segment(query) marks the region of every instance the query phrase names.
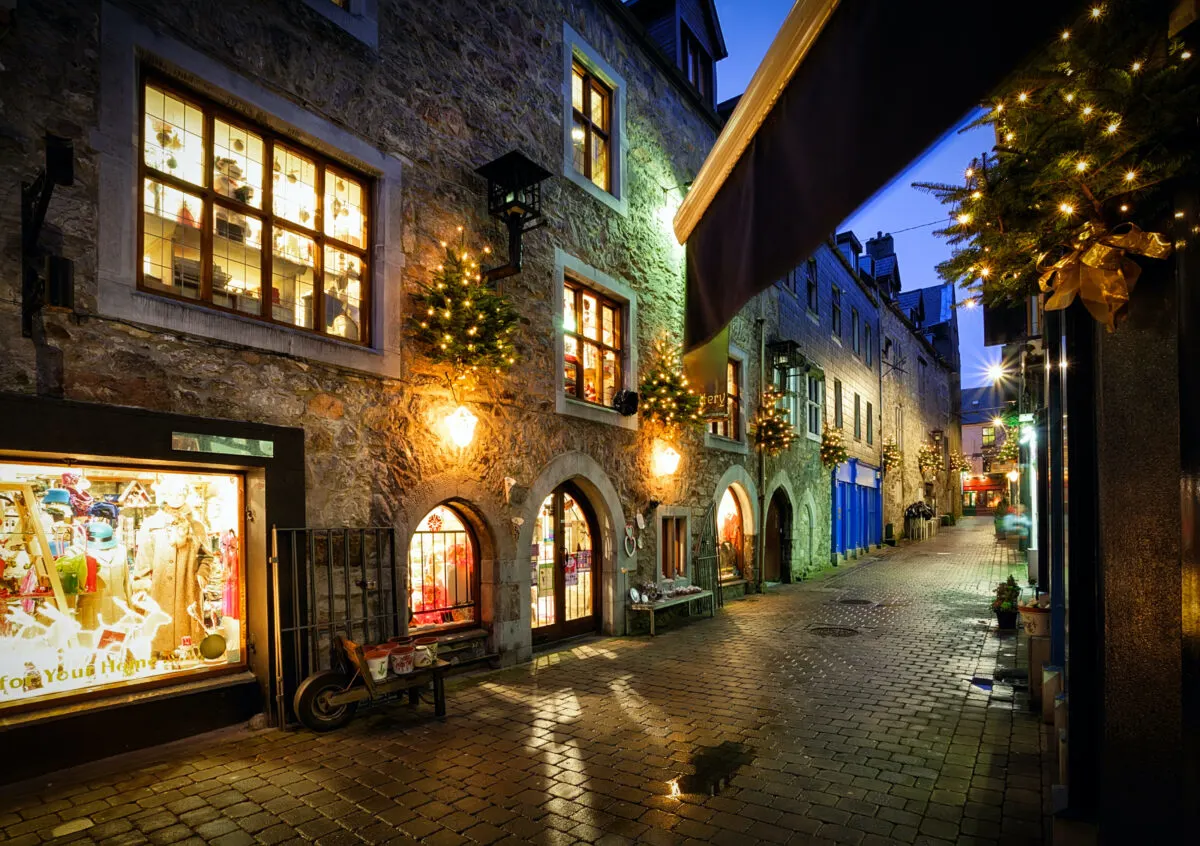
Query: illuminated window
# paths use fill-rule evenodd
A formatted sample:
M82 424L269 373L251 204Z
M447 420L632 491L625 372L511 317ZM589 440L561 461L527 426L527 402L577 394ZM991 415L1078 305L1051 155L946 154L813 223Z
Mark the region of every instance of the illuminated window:
M611 408L616 392L623 389L623 309L619 303L567 277L564 281L563 310L564 354L564 392L570 397Z
M243 486L240 474L166 471L139 466L23 463L0 461L0 676L5 679L0 711L35 700L65 701L102 692L128 692L130 686L193 682L206 674L245 664Z
M458 513L447 505L439 505L429 512L419 524L410 541L408 566L410 630L441 628L477 622L477 545L470 529Z
M661 568L661 575L664 580L687 576L688 525L686 517L663 517L660 522Z
M544 500L535 522L531 554L531 625L537 640L594 631L598 620L596 597L598 561L590 514L581 498L567 485L553 492Z
M726 416L710 423L710 432L715 435L732 440L740 440L742 436L741 427L741 362L734 359L729 359L727 365Z
M575 169L602 190L610 191L611 125L611 89L577 61L572 68L572 101L573 119L571 135Z
M719 576L722 581L736 580L746 578L745 568L743 519L740 505L731 488L727 488L723 494L717 510L718 558Z
M996 441L996 431L994 426L984 426L982 429L982 446L987 447L991 447L995 445Z
M358 343L366 343L370 284L368 255L370 188L368 180L207 101L161 80L145 83L140 165L143 207L139 220L143 257L137 281L140 289L199 303L263 321L287 325Z

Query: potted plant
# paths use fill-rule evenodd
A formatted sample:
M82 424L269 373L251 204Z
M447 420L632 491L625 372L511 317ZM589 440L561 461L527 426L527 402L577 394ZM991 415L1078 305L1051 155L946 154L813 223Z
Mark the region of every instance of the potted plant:
M992 608L996 615L999 629L1009 631L1016 629L1016 622L1020 592L1020 588L1011 574L1006 581L998 583L992 604Z
M1009 512L1008 499L1002 499L996 506L994 513L994 528L997 539L1006 540L1006 518Z

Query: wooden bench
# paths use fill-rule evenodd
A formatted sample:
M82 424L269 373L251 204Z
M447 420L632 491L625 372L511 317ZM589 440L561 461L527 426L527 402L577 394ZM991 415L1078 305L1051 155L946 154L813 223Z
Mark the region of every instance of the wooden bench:
M651 637L656 635L655 618L655 612L663 609L687 604L691 614L690 603L707 598L709 601L710 617L715 616L715 597L713 591L703 590L699 592L664 599L651 603L632 603L628 606L629 610L649 613L649 617Z

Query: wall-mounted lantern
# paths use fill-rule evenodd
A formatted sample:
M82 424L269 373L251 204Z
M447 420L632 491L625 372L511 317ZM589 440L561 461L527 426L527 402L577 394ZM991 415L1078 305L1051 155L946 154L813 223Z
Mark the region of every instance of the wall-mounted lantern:
M656 440L653 445L652 458L652 469L655 476L662 477L672 476L677 472L681 459L681 454L667 442L660 440Z
M452 443L460 449L464 449L472 443L478 418L464 406L459 406L447 416L445 422L447 433Z
M484 271L485 278L490 282L520 273L522 263L521 242L522 234L543 225L541 197L541 183L552 174L517 151L512 151L480 167L475 171L488 180L488 213L504 222L509 234L509 254L507 264Z

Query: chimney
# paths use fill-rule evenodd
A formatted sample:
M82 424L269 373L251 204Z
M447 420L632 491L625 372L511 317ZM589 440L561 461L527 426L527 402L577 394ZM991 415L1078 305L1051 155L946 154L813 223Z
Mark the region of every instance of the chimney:
M890 234L885 234L881 231L877 231L876 237L869 239L866 243L866 251L876 261L884 257L895 255L894 244L893 238Z

